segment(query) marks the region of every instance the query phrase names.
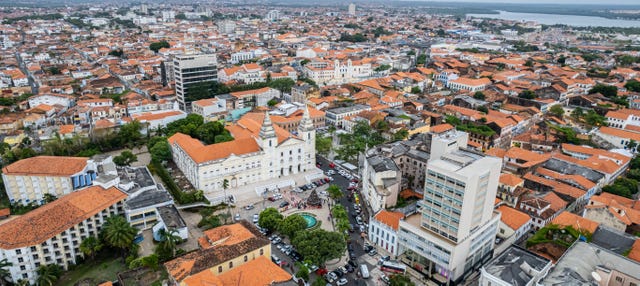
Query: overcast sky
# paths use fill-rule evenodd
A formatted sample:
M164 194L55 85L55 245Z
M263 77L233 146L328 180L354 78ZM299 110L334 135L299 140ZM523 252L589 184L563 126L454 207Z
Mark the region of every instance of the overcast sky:
M521 3L534 4L577 4L575 5L584 4L601 4L604 6L613 4L626 5L636 5L640 6L640 0L605 0L607 1L599 0L424 0L430 2L475 2L512 3L517 4Z

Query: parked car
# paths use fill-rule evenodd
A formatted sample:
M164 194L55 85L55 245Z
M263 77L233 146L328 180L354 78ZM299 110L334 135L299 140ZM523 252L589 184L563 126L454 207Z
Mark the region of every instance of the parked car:
M344 267L346 268L347 272L352 273L356 270L355 269L352 265L348 264L347 263Z
M368 253L370 251L374 248L373 246L369 245L365 245L364 247L364 251Z
M259 220L259 216L258 214L254 214L253 216L253 220L252 220L254 224L257 224Z
M239 213L236 213L234 217L235 221L237 221L241 220L241 217Z
M246 206L243 208L246 210L251 210L255 208L253 204L250 204Z
M373 249L371 250L367 253L371 256L375 256L377 253L376 249Z
M278 206L281 208L283 208L289 206L289 202L285 201L283 202Z
M345 278L340 278L336 283L336 285L341 286L348 284L348 280Z

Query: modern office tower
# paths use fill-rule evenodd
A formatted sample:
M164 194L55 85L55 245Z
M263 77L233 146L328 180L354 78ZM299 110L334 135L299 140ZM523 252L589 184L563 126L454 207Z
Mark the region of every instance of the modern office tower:
M204 82L217 81L217 63L216 56L212 54L201 54L199 55L179 55L175 56L173 62L175 86L176 97L180 107L180 109L187 112L191 110L191 102L202 98L193 98L189 96L189 87L195 84Z
M354 3L350 3L352 4L349 4L348 9L348 14L352 16L355 16L356 12L356 5Z
M453 131L433 137L430 157L427 167L424 196L417 214L408 217L399 223L399 251L402 261L422 271L427 276L442 283L458 283L475 268L492 257L493 243L500 218L500 214L494 211L494 204L502 163L499 158L490 157L467 148L468 133Z

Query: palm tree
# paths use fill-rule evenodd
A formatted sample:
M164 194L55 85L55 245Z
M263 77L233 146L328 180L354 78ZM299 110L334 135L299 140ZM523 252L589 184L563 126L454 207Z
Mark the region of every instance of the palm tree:
M343 194L341 188L337 185L333 184L329 186L327 190L329 194L332 199L337 200L343 196Z
M175 254L175 250L177 246L177 245L181 240L181 238L177 235L177 231L173 229L168 230L168 231L163 228L159 230L159 236L161 241L160 244L164 249L169 251L172 258Z
M59 268L61 267L56 264L52 264L48 265L43 265L39 267L36 271L38 275L37 281L37 285L42 286L52 286L57 281L63 271Z
M224 179L223 182L222 186L224 191L225 201L228 200L227 194L226 190L227 190L229 186L229 182L228 179ZM227 212L229 215L229 216L231 215L230 208L230 202L227 202Z
M92 261L95 257L96 253L100 251L101 250L103 246L99 239L95 237L91 236L86 238L81 242L79 248L83 253L84 255L89 256Z
M8 268L13 265L11 262L9 262L6 258L1 260L0 261L0 286L2 286L6 285L7 279L8 278L10 278L10 273Z
M109 245L123 250L122 255L124 256L125 250L130 248L137 233L137 229L136 229L129 224L124 217L120 216L112 216L107 219L105 224L103 228L104 239Z

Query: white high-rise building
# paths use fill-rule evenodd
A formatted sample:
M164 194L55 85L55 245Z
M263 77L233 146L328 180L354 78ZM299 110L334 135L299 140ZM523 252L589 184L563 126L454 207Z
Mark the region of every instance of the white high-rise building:
M230 34L235 32L236 26L235 22L230 20L223 20L217 24L218 28L218 32L222 34Z
M279 20L280 16L280 11L278 10L271 10L267 13L266 18L267 20L271 21L275 21Z
M427 167L425 185L424 198L420 203L419 213L399 222L399 253L402 253L401 260L417 269L427 276L441 283L459 283L479 265L491 258L496 233L501 214L494 212L494 204L502 163L499 158L491 157L467 148L468 133L454 131L434 137L432 141L431 156Z
M177 55L174 59L173 64L176 96L180 109L184 111L190 111L191 107L191 102L202 98L194 98L189 96L189 87L195 84L204 82L217 81L217 63L216 56L212 54L202 54L198 55Z
M352 4L349 4L348 9L348 14L352 16L355 16L356 12L356 5L354 3L350 3Z

